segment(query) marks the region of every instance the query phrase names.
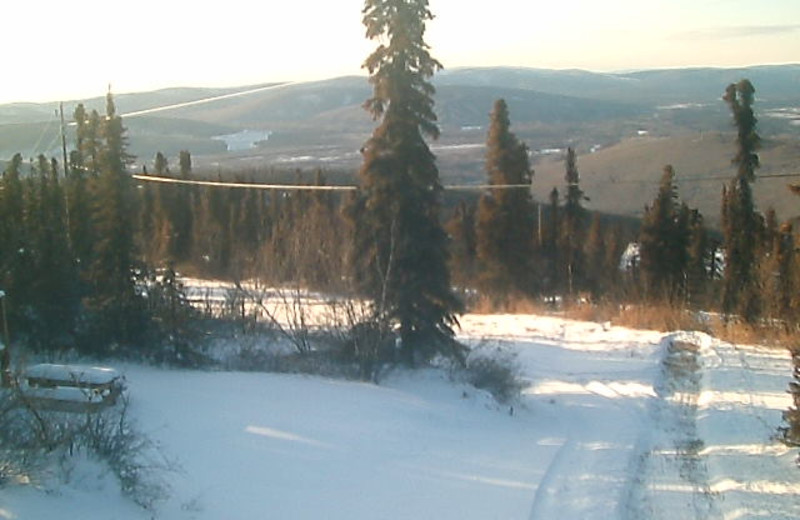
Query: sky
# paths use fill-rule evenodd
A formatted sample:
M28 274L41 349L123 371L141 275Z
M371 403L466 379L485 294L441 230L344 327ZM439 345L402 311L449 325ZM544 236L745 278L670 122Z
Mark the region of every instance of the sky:
M197 0L9 0L0 8L3 75L0 103L23 101L56 101L104 95L110 85L115 94L177 86L240 86L282 81L302 81L365 73L360 66L377 44L365 39L361 18L362 0L231 0L202 2ZM428 24L426 38L432 54L447 68L474 66L511 66L602 71L699 66L725 67L800 62L800 0L579 0L551 2L528 0L429 0L435 19Z

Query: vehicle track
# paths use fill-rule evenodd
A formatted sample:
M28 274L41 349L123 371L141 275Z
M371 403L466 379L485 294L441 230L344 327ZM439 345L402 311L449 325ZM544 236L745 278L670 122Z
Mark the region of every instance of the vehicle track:
M711 519L719 517L715 503L716 498L710 487L708 468L703 454L704 444L697 429L697 413L703 373L699 346L668 336L663 339L664 347L660 373L655 385L656 395L651 402L650 411L655 430L642 432L631 462L630 480L620 501L620 518L629 519Z

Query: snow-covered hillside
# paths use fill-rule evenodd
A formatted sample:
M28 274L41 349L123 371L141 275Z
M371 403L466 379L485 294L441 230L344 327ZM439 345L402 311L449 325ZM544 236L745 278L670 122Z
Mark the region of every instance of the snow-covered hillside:
M800 518L800 471L793 462L796 454L772 439L790 400L786 390L791 372L789 355L780 351L729 345L697 333L660 334L548 317L509 315L467 315L462 320L461 338L483 349L502 348L515 353L523 375L530 384L514 407L499 405L481 391L449 381L445 373L432 370L415 372L395 371L378 386L310 377L272 374L165 370L134 365L116 367L127 375L132 416L140 429L156 441L180 469L166 475L172 495L158 510L159 519L370 519L553 519ZM7 487L0 490L0 519L145 519L151 516L120 496L117 485L102 467L85 460L74 468L68 482L54 480L39 487Z

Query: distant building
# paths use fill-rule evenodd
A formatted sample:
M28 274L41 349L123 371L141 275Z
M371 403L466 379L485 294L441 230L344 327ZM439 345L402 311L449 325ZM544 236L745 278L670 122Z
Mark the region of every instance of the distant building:
M637 269L640 264L641 257L640 256L640 244L637 242L630 242L625 249L620 258L619 269L621 271L630 273Z

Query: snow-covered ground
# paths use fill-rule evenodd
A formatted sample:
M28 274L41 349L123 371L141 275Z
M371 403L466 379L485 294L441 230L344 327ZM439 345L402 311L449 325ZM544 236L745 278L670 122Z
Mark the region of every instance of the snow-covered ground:
M158 508L158 519L373 519L569 519L800 518L800 471L793 462L797 454L772 439L790 400L786 390L791 373L789 356L781 351L730 345L696 333L661 334L549 317L513 315L466 315L462 320L461 338L483 349L499 348L515 353L523 376L530 384L517 404L499 405L483 392L450 381L441 371L393 372L379 386L311 377L273 374L168 370L134 365L116 367L126 374L132 415L139 429L156 441L180 469L165 475L171 489L171 497ZM67 482L54 480L39 487L21 486L0 488L0 519L145 519L151 516L121 496L117 486L103 467L86 460L76 466Z

